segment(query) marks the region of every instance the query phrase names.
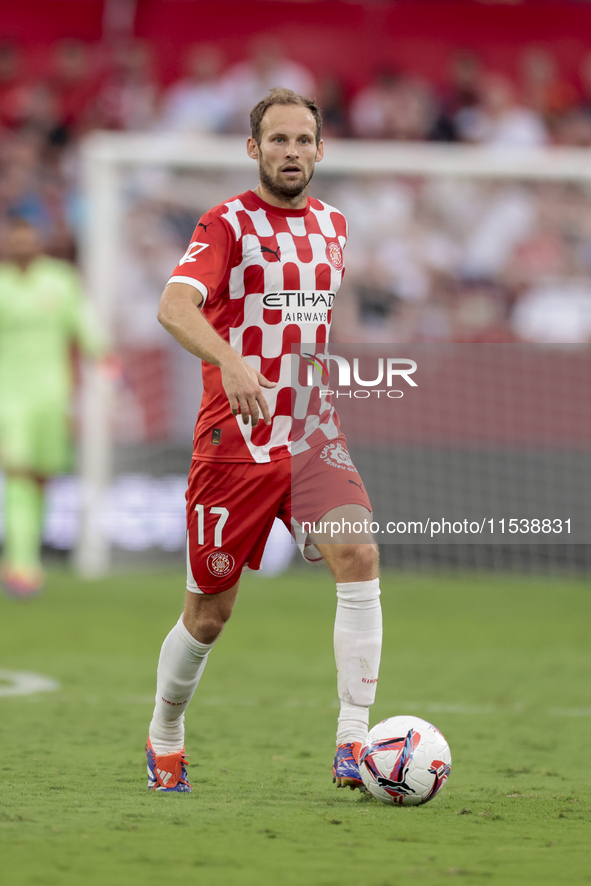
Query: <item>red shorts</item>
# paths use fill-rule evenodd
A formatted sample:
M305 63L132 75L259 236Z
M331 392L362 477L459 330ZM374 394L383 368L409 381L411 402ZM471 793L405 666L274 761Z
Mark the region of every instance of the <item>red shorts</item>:
M262 464L217 462L193 459L187 493L187 589L197 593L214 594L228 589L238 582L244 565L259 570L266 542L275 518L280 518L291 532L303 521L316 522L332 509L345 504L358 504L371 511L371 505L364 487L347 451L345 437L341 437L322 446L293 457Z

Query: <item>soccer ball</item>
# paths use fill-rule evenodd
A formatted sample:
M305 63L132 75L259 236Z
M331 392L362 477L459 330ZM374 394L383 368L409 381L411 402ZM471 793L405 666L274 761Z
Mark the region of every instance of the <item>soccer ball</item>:
M445 738L438 729L423 719L413 716L397 716L383 720L369 731L367 740L360 753L359 766L361 777L366 788L375 798L387 804L408 806L426 803L434 797L444 785L450 773L451 765L451 753Z

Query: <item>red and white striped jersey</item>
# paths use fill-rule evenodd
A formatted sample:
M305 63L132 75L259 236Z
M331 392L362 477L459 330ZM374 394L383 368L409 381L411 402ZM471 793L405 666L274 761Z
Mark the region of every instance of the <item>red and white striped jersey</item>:
M250 364L278 386L264 391L273 419L269 427L260 421L256 429L231 414L218 367L203 362L204 394L195 429L194 453L199 459L263 463L282 458L339 436L338 419L329 401L320 398L319 387L306 387L306 365L302 366L294 383L292 345L311 344L314 354L325 350L328 341L332 306L344 273L343 252L347 236L347 223L341 212L317 199L309 198L304 210L279 209L266 203L250 190L210 210L199 221L189 247L168 281L192 284L204 296L203 314L219 334Z

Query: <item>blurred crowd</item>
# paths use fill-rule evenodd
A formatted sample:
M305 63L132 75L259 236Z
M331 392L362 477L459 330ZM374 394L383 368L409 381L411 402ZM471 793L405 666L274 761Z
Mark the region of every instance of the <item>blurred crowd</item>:
M347 275L339 296L341 309L335 313L334 337L341 341L411 342L415 341L581 343L591 341L591 194L587 187L549 183L521 184L517 182L491 183L435 178L413 180L343 181L332 186L329 196L350 218L350 238L347 250Z
M28 73L26 52L16 42L0 41L0 125L4 134L26 133L41 140L47 149L59 150L92 129L229 133L247 133L249 108L271 87L279 84L317 99L324 113L327 136L387 139L453 141L509 145L556 144L591 145L591 54L582 58L576 83L565 79L551 50L542 46L525 47L519 60L519 75L514 79L488 68L474 50L453 51L441 83L435 84L393 65L376 70L373 81L359 89L326 72L320 76L287 56L281 43L273 37L254 38L247 59L233 64L216 45L200 43L188 47L182 60L183 74L177 81L165 86L160 82L151 44L138 40L108 46L69 39L58 42L53 48L43 77Z
M581 60L577 81L565 79L551 50L540 46L523 49L515 79L489 69L475 51L453 52L442 84L431 83L393 65L375 72L374 81L356 91L330 74L319 75L287 55L280 42L268 37L254 39L246 61L232 62L213 44L196 44L185 51L183 76L168 86L160 84L151 45L140 40L109 47L68 39L54 45L44 77L30 75L25 51L15 42L0 43L0 227L9 216L25 217L42 232L48 253L75 261L77 233L84 208L80 197L78 146L86 133L98 129L140 132L247 133L249 110L270 87L279 84L316 98L323 109L327 137L464 142L512 147L552 144L591 147L591 54ZM587 341L591 339L591 215L587 190L581 185L456 182L445 180L350 179L329 183L319 178L314 190L344 211L351 223L348 272L335 322L337 340L442 341ZM190 207L185 196L175 208L173 194L142 193L130 210L128 240L142 260L122 269L128 314L133 316L136 342L145 316L145 344L152 345L154 301L212 193L203 187Z

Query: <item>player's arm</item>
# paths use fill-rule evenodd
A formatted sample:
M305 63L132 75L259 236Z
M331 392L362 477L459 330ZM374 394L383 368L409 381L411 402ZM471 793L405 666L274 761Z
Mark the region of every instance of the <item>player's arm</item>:
M243 422L247 424L250 418L254 428L259 422L259 409L267 426L272 422L270 412L262 388L275 388L275 383L269 381L259 372L247 364L215 330L199 310L204 298L199 290L189 284L171 281L166 287L161 299L158 320L171 335L188 351L203 360L220 368L222 377L222 384L227 395L232 413L236 415L241 414Z

